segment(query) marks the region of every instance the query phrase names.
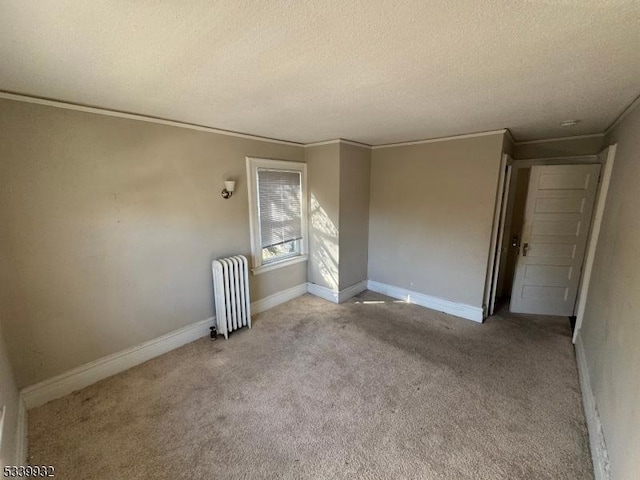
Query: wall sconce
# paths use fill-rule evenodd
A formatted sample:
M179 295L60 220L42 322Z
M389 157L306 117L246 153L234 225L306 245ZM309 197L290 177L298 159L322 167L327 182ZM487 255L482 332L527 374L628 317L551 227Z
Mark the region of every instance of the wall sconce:
M225 181L224 183L225 187L222 191L221 194L224 199L227 199L231 197L235 189L235 181Z

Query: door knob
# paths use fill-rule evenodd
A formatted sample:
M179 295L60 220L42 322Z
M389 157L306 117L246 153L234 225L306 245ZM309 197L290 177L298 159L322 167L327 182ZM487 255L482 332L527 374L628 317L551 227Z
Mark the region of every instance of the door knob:
M528 243L524 243L522 248L523 250L523 256L527 257L528 248L529 250L529 245Z

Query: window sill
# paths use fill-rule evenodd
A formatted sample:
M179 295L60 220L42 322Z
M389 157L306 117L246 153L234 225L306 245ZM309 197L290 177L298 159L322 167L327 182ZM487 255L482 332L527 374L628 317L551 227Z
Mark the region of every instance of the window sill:
M303 262L308 260L308 255L300 255L290 258L288 258L275 262L260 266L261 267L252 268L252 274L257 275L289 266L295 264Z

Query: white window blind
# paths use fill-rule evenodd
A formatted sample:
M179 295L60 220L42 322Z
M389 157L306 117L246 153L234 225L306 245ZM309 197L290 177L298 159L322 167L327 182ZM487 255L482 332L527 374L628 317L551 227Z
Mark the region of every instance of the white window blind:
M262 248L267 248L293 241L302 239L302 210L301 173L293 171L261 169L257 169L257 179L258 201L261 242Z

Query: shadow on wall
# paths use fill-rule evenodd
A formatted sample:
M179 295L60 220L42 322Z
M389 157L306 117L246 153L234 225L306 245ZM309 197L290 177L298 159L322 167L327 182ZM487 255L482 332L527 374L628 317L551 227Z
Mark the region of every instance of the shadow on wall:
M311 195L310 225L311 235L311 244L313 247L311 250L311 262L322 277L327 287L335 291L338 291L339 279L338 261L339 259L338 230L319 203L315 196Z

